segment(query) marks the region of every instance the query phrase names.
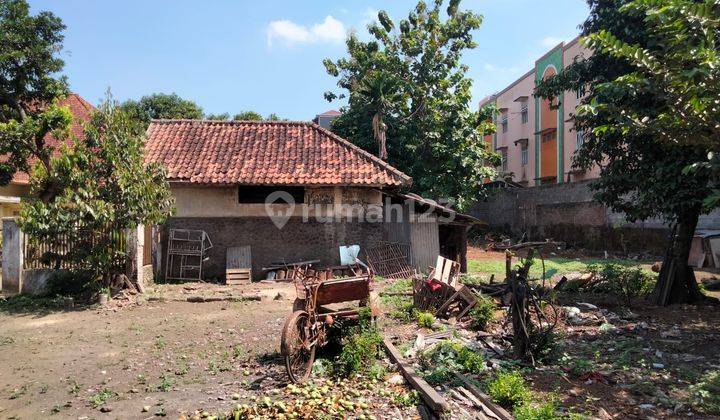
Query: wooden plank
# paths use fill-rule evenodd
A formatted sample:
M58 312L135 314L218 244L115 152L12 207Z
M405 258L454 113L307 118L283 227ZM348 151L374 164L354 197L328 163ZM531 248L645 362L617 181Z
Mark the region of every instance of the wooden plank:
M423 379L417 375L412 367L404 361L400 353L388 338L384 338L383 343L391 360L398 365L398 367L405 378L418 392L427 405L431 409L436 413L443 413L449 411L450 407L448 402L433 388Z
M492 414L496 415L501 420L513 420L513 416L503 408L493 403L490 397L478 389L467 377L462 374L455 372L455 376L461 381L466 389L473 394L476 398L480 400L485 407L492 411Z

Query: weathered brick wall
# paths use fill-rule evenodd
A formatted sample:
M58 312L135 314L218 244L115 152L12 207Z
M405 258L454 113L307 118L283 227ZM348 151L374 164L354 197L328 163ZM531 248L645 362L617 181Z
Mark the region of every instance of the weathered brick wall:
M500 191L485 202L476 203L471 210L472 215L488 222L492 228L505 231L517 236L527 233L529 239L536 240L552 239L566 242L573 245L599 251L618 251L663 253L669 229L659 218L635 223L628 223L621 214L615 213L593 199L593 194L589 187L591 180L557 185L551 185L522 189ZM697 229L720 229L720 210L708 215L701 216Z
M278 229L268 217L238 217L236 218L171 218L162 229L162 249L167 250L167 232L169 228L205 230L214 246L209 250L209 260L203 264L204 273L203 277L207 279L223 279L225 274L226 252L227 247L251 245L253 275L256 280L262 277L261 268L275 262L284 260L288 262L319 259L319 266L339 265L339 246L344 245L359 244L362 250L386 238L382 223L351 222L343 223L333 223L303 222L301 218L291 218L282 229ZM164 252L162 272L164 276L164 266L167 257Z

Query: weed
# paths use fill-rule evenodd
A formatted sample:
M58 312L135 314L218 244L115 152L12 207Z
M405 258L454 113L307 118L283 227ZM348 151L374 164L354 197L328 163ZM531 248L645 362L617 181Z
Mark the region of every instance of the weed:
M432 326L435 321L434 315L432 313L426 312L417 312L416 317L417 322L420 327L428 328L432 328Z
M82 385L75 380L73 379L68 379L68 384L70 385L69 392L69 393L77 396L82 388Z
M394 309L389 312L389 316L398 320L402 322L409 322L416 318L416 311L413 301L409 300L397 304Z
M9 398L10 400L14 400L27 393L28 389L28 385L23 385L19 388L17 388L13 390Z
M453 372L480 373L485 369L485 362L482 355L459 343L447 340L432 347L420 354L420 363L425 372L425 378L428 382L435 383L440 383L451 379Z
M42 384L39 390L40 395L41 394L46 394L49 389L49 385L47 384Z
M138 374L137 376L137 380L138 384L143 385L147 384L147 379L146 375L142 374Z
M707 414L716 415L720 414L720 371L716 370L705 373L698 382L689 387L690 401L693 407Z
M187 362L183 359L181 359L178 363L178 368L176 369L175 374L180 376L185 375L189 372L189 368Z
M164 374L160 378L160 383L156 386L156 390L162 392L166 392L172 389L173 381L170 376Z
M96 408L104 404L107 400L116 395L114 392L106 388L97 392L90 396L88 400L92 407Z
M396 393L393 397L393 403L400 407L413 407L417 406L420 402L419 393L414 390L408 391L410 392Z
M167 344L163 337L161 336L157 336L155 342L155 348L159 350L163 350L166 346Z
M593 288L594 291L602 293L609 293L625 299L627 306L631 306L631 299L651 292L655 281L655 276L639 267L628 267L615 263L610 263L606 264L594 264L589 266L588 270L596 275L598 280Z
M535 403L525 402L518 406L513 411L513 415L516 420L558 420L564 418L556 414L558 407L557 400L555 397L551 397L549 401L541 404Z
M530 397L530 392L523 377L519 371L514 371L510 372L506 371L498 373L494 380L490 381L487 388L489 394L495 403L507 408L511 408L526 403Z
M349 374L361 371L365 368L372 365L372 363L377 357L380 346L382 342L382 338L375 328L371 328L361 329L349 335L344 341L345 342L341 352L337 359L337 366L342 373Z
M471 324L471 328L482 330L486 328L489 322L493 319L496 308L495 302L491 298L484 296L479 296L476 304L470 312Z
M236 359L243 359L248 357L247 353L243 348L239 346L235 346L233 349L233 357Z
M374 363L370 368L368 372L368 376L373 379L379 380L383 380L387 374L388 372L386 368L382 364L378 363Z

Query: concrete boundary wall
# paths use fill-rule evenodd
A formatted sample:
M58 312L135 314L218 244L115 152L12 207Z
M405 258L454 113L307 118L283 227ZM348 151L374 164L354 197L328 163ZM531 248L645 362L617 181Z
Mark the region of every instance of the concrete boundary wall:
M614 212L593 199L593 194L589 187L592 181L577 182L542 186L523 189L511 189L498 191L486 201L477 203L472 207L470 214L482 220L486 220L494 230L501 230L516 236L527 234L529 239L534 240L552 239L566 242L571 245L597 251L630 252L649 252L661 255L664 251L669 231L668 227L661 219L653 219L629 224L622 215ZM703 215L698 224L698 229L720 229L720 210L707 215Z

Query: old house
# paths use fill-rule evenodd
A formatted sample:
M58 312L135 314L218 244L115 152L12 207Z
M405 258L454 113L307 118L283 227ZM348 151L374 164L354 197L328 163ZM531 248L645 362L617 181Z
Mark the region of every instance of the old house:
M151 123L147 131L146 160L164 165L176 203L177 212L161 230L157 263L165 264L165 249L168 229L192 229L206 232L212 243L203 267L205 278L223 279L225 272L227 247L250 247L253 278L260 278L263 267L279 262L318 260L320 265L338 265L340 245L358 244L363 249L388 238L382 222L382 191L396 191L411 184L408 176L381 160L318 125L301 122L158 120Z

